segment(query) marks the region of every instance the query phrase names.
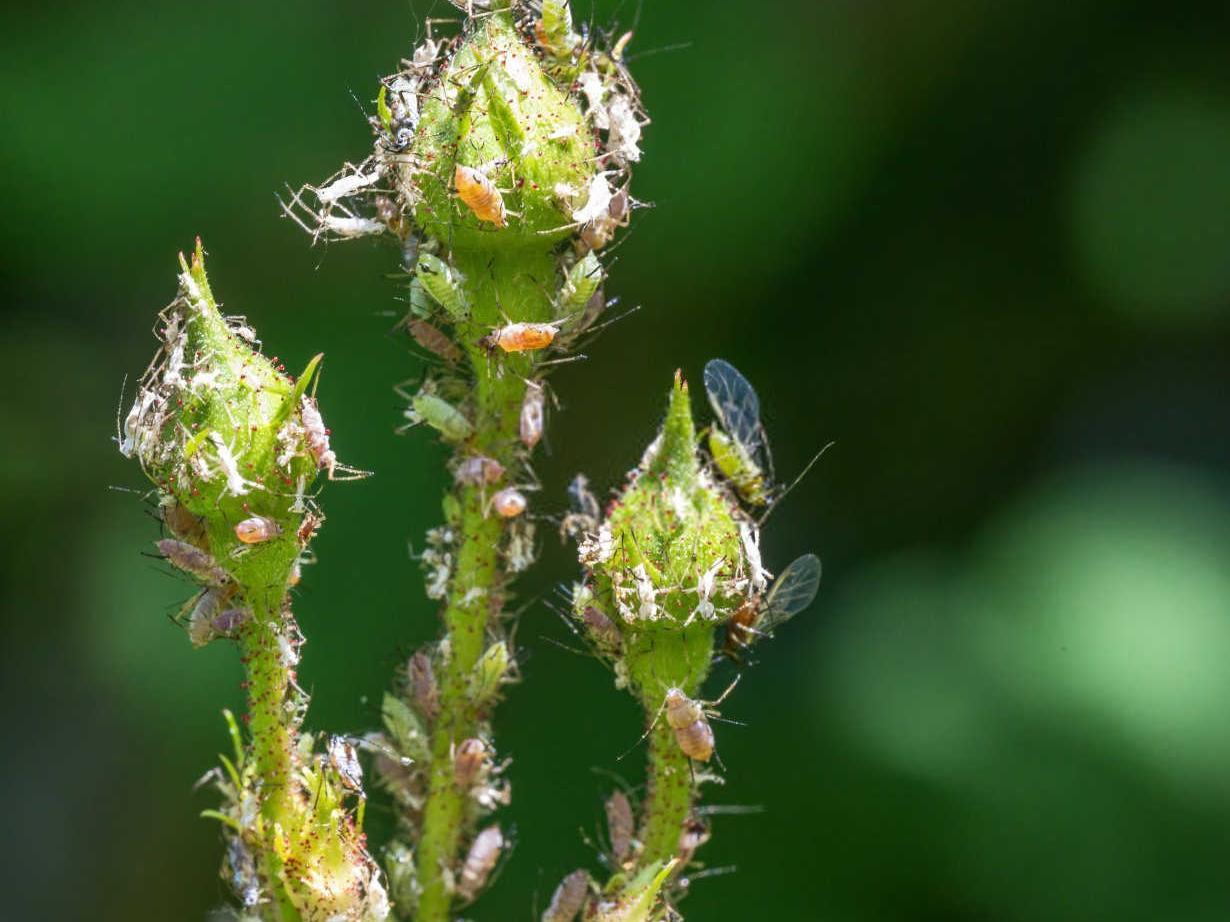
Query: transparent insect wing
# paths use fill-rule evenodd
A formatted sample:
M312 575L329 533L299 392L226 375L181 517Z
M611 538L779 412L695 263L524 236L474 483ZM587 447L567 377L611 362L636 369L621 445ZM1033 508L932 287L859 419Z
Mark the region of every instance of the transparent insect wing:
M763 444L759 398L752 386L742 374L729 363L721 359L714 359L707 363L704 370L704 383L711 406L722 427L752 455L752 460L760 464Z
M807 554L796 559L786 567L771 588L765 602L765 610L758 627L762 632L768 632L785 622L808 607L816 597L821 579L821 562L815 554Z

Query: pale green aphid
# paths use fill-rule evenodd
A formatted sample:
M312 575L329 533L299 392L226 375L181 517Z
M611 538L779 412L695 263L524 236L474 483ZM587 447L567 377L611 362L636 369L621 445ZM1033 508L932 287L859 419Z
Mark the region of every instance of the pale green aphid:
M429 253L420 253L416 273L419 282L429 295L446 310L454 321L462 321L468 318L470 311L470 305L464 289L465 280L461 273L444 260Z
M558 313L562 316L582 310L600 285L603 277L602 266L592 250L582 259L576 262L567 273L558 298Z
M725 360L715 359L707 363L704 370L704 381L710 404L722 428L715 425L710 428L708 445L712 458L720 473L727 479L743 501L752 506L766 506L769 500L769 479L765 473L763 459L765 454L764 435L760 420L759 399L754 389L738 370Z
M425 760L428 756L428 737L419 717L403 700L395 695L386 693L382 702L382 715L384 724L392 742L399 753L417 761Z
M471 699L478 708L484 706L494 699L509 667L510 657L506 644L502 640L486 649L475 666L470 681Z
M562 54L570 52L580 38L574 31L571 11L568 0L543 0L541 18L536 28L536 37L540 44L555 54Z
M448 440L461 441L469 437L473 432L473 426L461 411L443 399L433 394L420 393L411 399L411 411L416 419L426 423L438 431Z

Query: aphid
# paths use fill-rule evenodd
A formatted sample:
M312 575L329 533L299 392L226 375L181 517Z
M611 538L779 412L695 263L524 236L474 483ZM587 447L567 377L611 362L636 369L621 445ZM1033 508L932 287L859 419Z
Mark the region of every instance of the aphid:
M503 835L498 826L489 826L480 832L471 845L463 864L456 886L456 892L463 900L472 901L485 884L500 855L505 843Z
M638 615L641 619L649 621L656 620L658 616L658 608L656 604L656 589L643 563L639 563L632 569L639 606Z
M455 169L454 184L459 198L475 215L479 220L492 223L501 229L507 225L507 214L501 193L487 176L478 170L458 164Z
M362 793L363 770L358 758L356 747L350 739L339 735L333 735L328 738L326 749L329 763L344 787L355 792Z
M551 345L554 340L562 320L550 323L517 322L496 328L490 333L478 340L478 345L492 353L498 348L507 353L541 350Z
M160 539L156 544L160 554L175 567L210 585L220 585L229 582L229 576L225 570L219 566L211 555L193 545L177 539Z
M510 657L507 645L503 640L488 647L483 653L476 664L472 673L470 683L470 697L473 704L477 709L482 709L496 696L510 666Z
M446 310L453 320L460 321L467 319L470 312L470 305L464 288L465 278L460 272L444 260L430 253L419 251L416 276L422 286L432 298Z
M204 520L194 515L185 507L173 498L167 496L160 508L161 518L173 535L184 541L198 546L206 542L207 538Z
M407 410L405 415L412 423L425 422L440 433L444 438L453 441L461 441L469 437L473 432L473 426L461 411L443 399L433 394L420 393L411 398L411 405Z
M611 855L617 865L621 865L630 857L634 830L634 818L631 804L626 794L621 790L615 790L604 804L611 849Z
M282 531L281 527L274 519L263 516L252 516L241 521L234 526L234 532L238 540L245 544L256 544L266 542L278 537Z
M680 748L689 758L706 763L712 756L714 751L714 734L700 703L686 696L682 690L675 686L667 690L664 703L667 722L674 732L676 740Z
M557 308L560 314L571 314L585 307L603 280L602 266L595 253L589 252L568 270L558 295Z
M519 520L510 524L508 541L505 552L505 559L508 572L513 573L523 572L531 566L536 556L535 533L535 526L531 521Z
M551 54L562 57L570 54L580 38L573 30L573 21L568 0L542 0L541 16L534 24L534 33L537 43Z
M510 487L499 491L492 498L492 506L500 517L507 519L514 518L522 514L526 509L528 504L525 495L518 489Z
M630 102L624 95L617 95L608 106L607 110L611 125L608 142L608 150L628 162L638 162L641 156L639 145L642 129Z
M359 172L349 175L344 175L323 188L312 190L322 205L330 205L341 199L378 182L381 174L377 171L370 174L364 174Z
M761 421L759 399L754 389L738 370L724 360L714 359L707 363L704 370L704 382L710 403L721 428L716 425L710 428L708 446L715 465L747 504L758 507L766 505L769 500L769 479L765 474L767 446Z
M340 216L329 214L317 215L321 230L331 232L340 238L348 239L384 233L387 229L385 223L377 219L355 216Z
M196 596L187 624L188 636L194 647L203 647L219 635L214 626L215 619L230 595L229 589L212 587L204 590Z
M610 208L613 192L606 178L606 173L598 173L590 180L585 204L572 212L572 220L578 224L587 224L609 216Z
M245 624L251 620L251 613L249 609L242 607L233 607L222 611L213 618L212 626L219 636L232 636Z
M615 624L608 616L595 606L587 606L582 613L581 619L586 629L589 638L599 652L609 657L614 657L619 653L622 643L622 639L618 629Z
M747 599L734 614L727 625L724 651L730 658L738 660L740 652L750 646L757 637L771 634L773 630L810 606L817 594L821 577L821 561L813 554L807 554L796 559L784 569L764 598L757 594Z
M227 490L235 496L246 495L249 491L250 482L245 479L239 472L238 464L231 450L218 433L210 432L208 437L216 452L219 464L227 481Z
M504 476L505 470L504 466L497 460L486 456L476 455L462 459L456 466L454 474L455 482L459 484L479 485L496 483Z
M585 870L578 869L565 876L554 892L550 903L540 922L573 922L583 906L588 889L589 875Z
M522 444L529 449L533 449L541 439L544 427L544 417L545 395L542 383L528 381L520 412L519 427L519 434Z
M438 710L438 689L431 658L425 651L419 651L411 656L407 664L407 676L413 700L420 715L429 721L434 720Z
M562 520L560 528L561 541L567 535L575 540L580 536L595 534L599 531L601 512L597 499L589 489L587 478L582 474L577 474L568 487L570 510Z
M486 744L479 738L469 738L462 741L456 748L454 755L454 782L460 790L468 790L490 762L490 758Z
M426 350L436 355L450 364L455 364L463 359L463 354L460 348L449 336L426 320L415 318L406 323L407 330L417 343Z
M759 530L753 523L739 520L738 527L744 559L749 572L748 577L753 593L763 592L767 584L767 578L771 575L763 568L759 542Z
M336 453L331 449L329 440L330 432L325 425L315 398L305 394L300 400L300 418L302 422L306 444L319 469L326 471L329 479L333 479L337 463Z
M234 835L227 841L226 862L225 869L228 873L228 881L236 897L244 909L251 909L261 901L261 885L254 858L242 839Z
M296 532L296 536L301 546L306 547L309 542L324 520L323 516L309 511L304 516Z

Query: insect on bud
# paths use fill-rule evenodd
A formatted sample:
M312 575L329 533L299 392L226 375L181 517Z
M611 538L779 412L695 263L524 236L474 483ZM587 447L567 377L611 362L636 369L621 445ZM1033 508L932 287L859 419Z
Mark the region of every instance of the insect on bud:
M454 184L459 198L474 214L479 220L489 222L501 229L507 225L506 211L502 195L491 180L480 171L458 164L455 169Z
M352 741L342 736L334 735L329 737L326 748L329 765L333 769L342 785L351 791L362 793L363 772L358 757L356 748Z
M589 604L582 612L581 619L586 629L587 635L597 650L604 655L613 657L617 655L621 647L621 636L618 628L613 620L595 606Z
M479 738L469 738L462 741L457 747L454 756L454 781L457 787L462 790L468 790L473 784L490 762L487 745Z
M512 323L495 329L490 333L478 340L478 345L492 354L497 348L506 353L514 353L541 350L551 345L558 331L560 321L550 323L538 323L524 322Z
M281 528L276 521L268 517L260 516L254 516L243 520L235 525L234 530L236 537L245 544L255 544L267 542L281 535Z
M670 688L665 695L664 705L667 722L674 732L676 740L681 750L690 758L702 762L707 761L712 757L714 749L714 737L712 729L700 704L687 696L679 688Z
M428 721L433 721L438 713L439 701L439 694L431 658L426 652L420 650L411 656L407 664L407 678L415 706L419 714Z
M492 497L492 506L500 517L507 519L516 517L524 513L528 505L526 497L521 491L510 487L500 491Z
M472 901L484 886L504 847L504 837L498 826L489 826L480 832L471 845L464 862L456 886L457 893L463 900Z
M634 827L634 818L631 804L627 796L623 791L617 790L604 803L612 856L616 865L621 865L631 856Z
M427 393L421 393L414 396L405 416L414 423L425 422L440 433L447 441L462 441L473 435L473 427L469 420L454 406L436 395Z
M406 703L396 696L386 692L382 702L382 716L384 725L395 748L402 755L416 762L424 761L429 757L427 734L420 718Z
M161 555L175 567L210 585L219 585L228 582L229 576L225 570L219 566L211 555L195 546L176 539L162 539L155 543Z

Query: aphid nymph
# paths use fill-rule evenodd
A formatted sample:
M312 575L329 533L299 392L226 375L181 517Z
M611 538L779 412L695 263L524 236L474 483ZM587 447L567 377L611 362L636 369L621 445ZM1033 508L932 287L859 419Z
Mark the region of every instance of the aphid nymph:
M237 523L234 528L234 532L239 541L249 545L267 542L279 536L282 530L280 525L273 519L265 516L252 516Z
M455 169L454 184L460 199L474 214L479 220L491 223L500 228L507 226L507 214L502 195L490 178L478 170L458 164Z

